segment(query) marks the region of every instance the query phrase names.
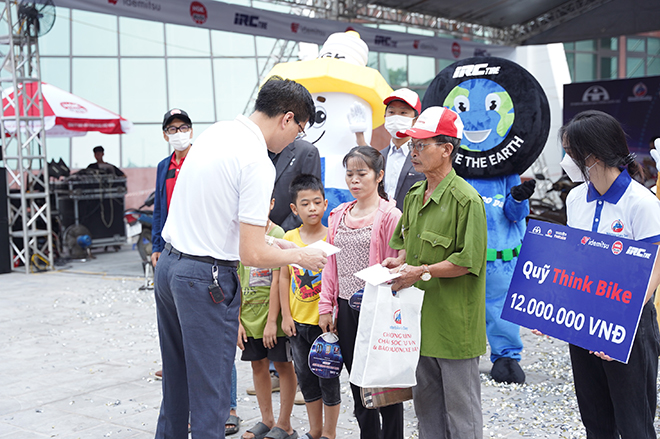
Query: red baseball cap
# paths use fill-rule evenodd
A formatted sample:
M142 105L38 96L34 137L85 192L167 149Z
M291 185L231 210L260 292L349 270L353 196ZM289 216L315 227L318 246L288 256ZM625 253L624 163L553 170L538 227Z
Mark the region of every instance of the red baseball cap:
M434 137L440 135L444 135L461 139L463 132L463 124L458 114L451 110L444 107L435 106L437 107L430 107L423 111L411 129L405 130L404 135L417 139L424 139Z
M417 93L407 88L402 88L392 92L388 97L384 99L383 104L388 105L391 101L399 100L404 102L417 111L418 115L421 111L421 102Z

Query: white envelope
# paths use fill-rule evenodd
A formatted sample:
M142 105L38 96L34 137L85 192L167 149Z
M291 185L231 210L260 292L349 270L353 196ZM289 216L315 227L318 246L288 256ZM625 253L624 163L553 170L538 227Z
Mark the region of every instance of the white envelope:
M341 249L323 240L319 240L307 246L307 248L316 248L320 249L325 252L327 256L333 255L339 252ZM296 264L289 264L297 268L302 269L302 267Z
M376 264L355 273L354 275L368 283L372 285L376 286L402 276L398 273L390 273L390 270L380 264Z

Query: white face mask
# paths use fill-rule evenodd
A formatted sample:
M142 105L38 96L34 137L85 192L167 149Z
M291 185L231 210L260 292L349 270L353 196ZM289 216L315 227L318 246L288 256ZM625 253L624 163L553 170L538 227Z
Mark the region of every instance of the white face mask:
M191 132L187 133L178 132L174 134L168 134L169 144L177 151L183 151L188 148L191 142L192 134Z
M385 117L385 122L384 124L385 128L390 134L393 138L397 138L401 139L407 137L404 135L399 135L396 133L405 131L411 128L414 119L409 117L398 115L391 116Z
M570 179L574 182L585 182L585 177L580 169L573 159L567 154L565 154L563 159L561 160L560 165L566 173ZM591 166L586 168L586 176L588 180L589 174L590 169L594 167L596 163Z

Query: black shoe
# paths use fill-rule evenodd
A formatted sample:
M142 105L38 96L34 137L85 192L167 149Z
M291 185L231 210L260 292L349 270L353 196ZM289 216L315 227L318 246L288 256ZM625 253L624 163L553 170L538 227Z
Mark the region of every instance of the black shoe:
M502 383L514 383L523 384L525 381L525 374L518 362L514 359L506 357L503 357L496 360L491 370L490 374L494 381Z

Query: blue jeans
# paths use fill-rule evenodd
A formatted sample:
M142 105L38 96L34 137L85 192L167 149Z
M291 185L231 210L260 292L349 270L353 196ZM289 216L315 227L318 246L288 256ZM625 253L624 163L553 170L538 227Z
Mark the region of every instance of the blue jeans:
M573 345L569 345L574 378L575 389L582 420L585 427L588 439L612 439L621 437L621 439L655 439L654 421L657 401L656 382L658 371L658 356L660 352L660 336L652 299L643 308L642 313L628 363L602 360L584 349Z
M512 260L505 262L500 259L487 263L486 292L486 329L488 341L491 349L491 363L502 357L512 358L520 362L523 345L520 336L520 326L500 318L516 263L517 257Z
M224 293L224 301L214 304L207 287L212 283L212 264L186 258L164 251L161 255L155 274L155 293L160 343L163 363L162 400L156 433L156 439L187 439L189 417L193 436L197 439L224 438L225 423L229 415L230 403L232 366L236 353L235 348L238 330L238 314L240 302L239 280L235 268L218 266L218 281Z

